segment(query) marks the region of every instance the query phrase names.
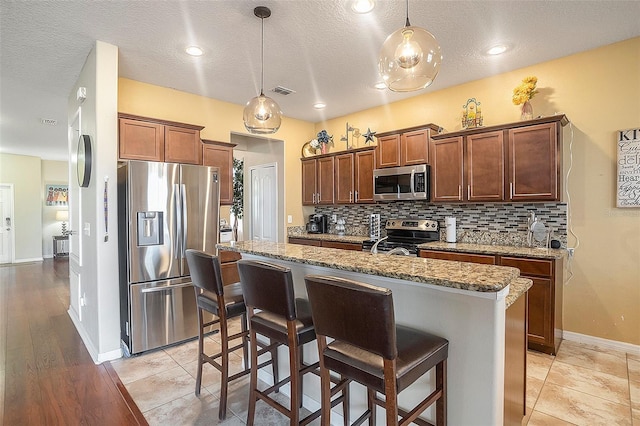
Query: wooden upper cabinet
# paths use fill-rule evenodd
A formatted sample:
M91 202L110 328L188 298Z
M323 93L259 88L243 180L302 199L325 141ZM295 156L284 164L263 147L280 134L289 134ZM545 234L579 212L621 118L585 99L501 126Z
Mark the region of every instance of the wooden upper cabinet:
M380 134L377 139L378 143L376 148L377 154L376 153L377 168L417 165L430 163L429 152L430 151L429 142L432 134L440 129L438 125L431 124L389 132Z
M226 143L208 140L202 140L202 153L203 165L208 166L219 167L220 195L220 205L231 205L233 200L233 147L236 145Z
M335 173L335 202L338 204L346 204L354 202L354 157L352 153L335 155L334 175Z
M401 134L393 134L378 138L378 143L377 147L378 155L376 156L377 160L377 167L382 168L400 166L400 146Z
M200 131L205 127L120 113L119 118L119 159L182 163L187 164L202 164L202 153L200 137Z
M437 140L433 140L430 147L431 165L431 200L435 202L454 202L463 201L462 187L463 183L463 136Z
M313 159L306 159L301 161L302 165L302 201L303 205L325 204L333 204L334 200L334 156L328 156L323 158Z
M165 126L165 162L188 164L202 164L202 151L199 130L173 126Z
M357 203L374 203L373 192L373 171L375 167L375 150L359 151L355 153L355 167L354 176L355 192L354 201Z
M509 187L509 193L511 201L546 200L559 200L559 187L561 167L561 147L559 143L559 126L555 123L547 123L508 130L508 148L509 158L508 165Z
M317 204L334 204L334 159L333 155L328 157L320 158L317 160L318 164L317 169L317 196L316 200Z
M306 159L301 161L302 171L302 205L311 205L316 204L317 182L317 159Z
M505 155L503 131L496 131L466 136L465 147L466 151L465 160L465 188L467 201L503 201L505 192L505 172L504 161Z
M119 121L119 158L124 159L154 161L164 161L164 126L160 124L135 120L121 118Z
M400 165L411 165L428 164L429 162L428 150L429 146L429 129L422 129L404 133L401 135L400 152Z

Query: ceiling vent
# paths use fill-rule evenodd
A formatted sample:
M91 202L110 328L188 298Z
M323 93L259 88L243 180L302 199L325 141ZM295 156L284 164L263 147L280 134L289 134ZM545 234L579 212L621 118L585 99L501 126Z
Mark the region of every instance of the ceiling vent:
M277 86L270 90L273 92L284 96L296 93L294 90L290 89L281 86Z
M41 124L53 126L56 126L57 124L57 120L53 119L49 119L43 118L39 121L41 121Z

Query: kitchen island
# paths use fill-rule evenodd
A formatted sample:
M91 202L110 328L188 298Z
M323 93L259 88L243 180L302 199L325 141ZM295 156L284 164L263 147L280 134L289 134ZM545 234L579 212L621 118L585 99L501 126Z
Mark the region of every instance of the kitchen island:
M314 274L338 276L389 288L393 291L395 315L398 323L418 328L449 339L448 378L448 424L463 425L497 425L505 423L505 350L508 345L505 338L507 295L511 305L522 307L530 282L519 279L519 272L516 268L369 253L280 243L245 241L218 245L218 249L240 252L244 258L264 260L281 264L291 268L297 295L306 296L304 276ZM430 389L435 378L430 372L400 394L399 405L414 403ZM354 385L352 391L352 414L358 413L366 406L365 391L358 385ZM310 409L316 408L320 397L319 381L317 385L305 385L305 405ZM307 344L305 351L305 360L317 359L317 348ZM526 311L520 308L522 317L514 322L521 324L520 337L524 341ZM522 383L518 400L524 400L524 383ZM431 408L422 416L432 420ZM524 360L524 345L520 352ZM337 417L331 423L338 423Z

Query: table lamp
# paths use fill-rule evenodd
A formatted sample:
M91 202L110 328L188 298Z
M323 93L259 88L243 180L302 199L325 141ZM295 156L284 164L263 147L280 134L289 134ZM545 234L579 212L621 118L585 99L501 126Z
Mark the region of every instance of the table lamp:
M68 210L58 210L55 217L57 221L61 221L62 223L62 236L67 236L68 234L66 221L68 221L69 215Z

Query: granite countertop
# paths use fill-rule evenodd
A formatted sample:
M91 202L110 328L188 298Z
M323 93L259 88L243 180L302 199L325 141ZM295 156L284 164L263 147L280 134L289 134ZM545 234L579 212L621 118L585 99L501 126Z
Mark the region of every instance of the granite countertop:
M528 247L508 246L462 243L430 242L417 246L421 249L430 249L444 251L472 253L496 255L506 255L520 257L524 257L548 259L560 259L568 255L567 249L536 248Z
M532 287L533 283L531 279L521 277L514 280L510 283L509 293L505 299L505 308L507 309L522 295Z
M322 234L302 232L302 233L288 235L288 238L296 238L313 240L328 241L336 242L355 243L361 243L366 240L371 239L367 236L357 235L347 235L327 234L329 233Z
M519 269L508 267L402 256L391 256L384 254L372 254L367 252L355 251L291 244L251 241L217 244L218 249L263 256L275 259L331 268L428 284L480 292L495 292L500 291L519 277Z

